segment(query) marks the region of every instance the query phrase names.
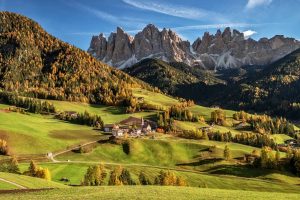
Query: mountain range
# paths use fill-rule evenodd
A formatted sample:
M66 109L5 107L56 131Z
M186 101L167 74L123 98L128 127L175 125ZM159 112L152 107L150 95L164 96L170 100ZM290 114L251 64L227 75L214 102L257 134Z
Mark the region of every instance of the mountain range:
M134 37L129 35L125 31L118 27L116 32L110 34L107 40L102 32L99 36L93 36L88 51L92 55L99 60L118 68L126 68L146 58L154 58L162 60L166 62L182 62L192 66L198 66L204 69L213 70L228 68L239 68L243 66L260 66L267 65L281 58L295 50L300 48L300 42L293 38L288 38L281 35L277 35L271 38L262 38L257 41L250 38L245 38L244 34L236 30L232 30L228 27L223 32L219 30L214 34L210 34L209 32L205 32L203 36L196 39L192 44L188 41L183 40L178 34L171 30L166 28L159 30L154 24L148 24L141 32L137 33Z

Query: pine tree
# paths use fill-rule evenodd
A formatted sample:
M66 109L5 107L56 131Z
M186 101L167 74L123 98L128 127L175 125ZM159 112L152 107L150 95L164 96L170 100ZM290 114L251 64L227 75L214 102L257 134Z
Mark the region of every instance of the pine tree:
M225 160L229 160L231 157L231 153L229 148L226 144L224 151L224 156Z
M139 175L139 181L141 185L151 185L151 183L149 179L148 179L146 175L142 170Z
M122 171L122 167L120 166L111 171L109 182L108 184L111 185L123 185L122 181L120 179L120 175Z
M91 166L89 166L86 173L84 177L83 184L83 185L87 186L91 186L94 185L93 182L94 178L93 173L93 167Z
M276 166L279 166L280 162L279 164L280 160L280 153L277 149L275 157Z
M263 168L267 168L268 166L268 151L266 147L263 147L261 150L261 155L260 153L261 157L261 167Z
M131 175L129 171L127 169L123 168L119 178L121 182L125 185L135 185L135 182L132 180Z
M9 165L8 166L8 172L12 173L16 173L19 174L20 172L19 165L18 167L18 162L15 156L14 155L10 161Z
M36 176L36 174L38 171L38 167L36 163L32 160L31 160L28 170L30 176Z

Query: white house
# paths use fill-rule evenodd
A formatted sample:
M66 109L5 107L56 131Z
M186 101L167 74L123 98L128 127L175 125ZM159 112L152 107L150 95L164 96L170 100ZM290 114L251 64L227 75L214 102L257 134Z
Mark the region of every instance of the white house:
M124 133L124 130L120 129L112 129L112 135L116 137L122 137Z

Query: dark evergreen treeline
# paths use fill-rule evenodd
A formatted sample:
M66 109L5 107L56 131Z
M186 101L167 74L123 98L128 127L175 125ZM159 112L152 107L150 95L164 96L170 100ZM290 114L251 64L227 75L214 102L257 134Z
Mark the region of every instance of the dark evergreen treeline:
M233 114L233 118L240 121L249 123L252 130L259 133L264 134L284 134L288 135L292 137L296 137L294 127L294 125L284 118L280 117L272 118L270 116L266 115L251 115L243 111L241 111Z
M259 134L246 132L233 135L231 132L227 132L223 133L219 131L215 132L211 132L196 130L197 131L190 130L188 131L183 131L178 134L181 138L182 137L190 139L207 139L215 141L228 142L240 143L241 144L257 147L269 146L274 149L276 148L276 144L274 140L268 135Z
M25 97L21 97L14 93L0 91L0 102L11 105L23 108L27 111L33 113L54 113L57 111L56 110L53 104L49 103L48 101L44 101L37 99L29 98Z
M91 114L86 111L84 113L70 112L62 112L56 115L56 119L57 118L61 120L68 121L72 123L78 124L91 126L94 127L101 129L103 128L104 123L101 118L100 116Z
M157 120L158 125L160 128L164 128L166 131L173 130L173 124L174 120L185 121L195 122L204 121L204 120L203 116L196 115L191 112L188 108L194 105L194 102L190 100L187 101L185 100L180 103L176 105L171 106L170 108L164 111L157 114L158 122Z
M300 176L300 150L294 149L295 150L290 149L286 152L286 156L282 159L280 153L277 149L276 153L271 147L266 146L261 149L260 155L255 152L256 151L255 149L252 153L256 158L252 164L255 167L266 169L273 169L289 171L298 176Z

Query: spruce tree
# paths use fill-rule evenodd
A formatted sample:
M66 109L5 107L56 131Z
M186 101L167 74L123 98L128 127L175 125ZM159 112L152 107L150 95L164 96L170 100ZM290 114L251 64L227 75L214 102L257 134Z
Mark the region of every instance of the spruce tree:
M9 165L8 166L8 172L11 173L15 173L19 174L20 172L20 171L19 167L18 162L15 156L14 155L10 161Z
M146 175L142 170L139 175L139 181L141 185L151 185L151 183L149 179L148 179Z
M229 148L226 144L224 151L224 156L225 160L229 160L231 157L231 153Z

